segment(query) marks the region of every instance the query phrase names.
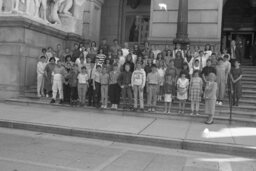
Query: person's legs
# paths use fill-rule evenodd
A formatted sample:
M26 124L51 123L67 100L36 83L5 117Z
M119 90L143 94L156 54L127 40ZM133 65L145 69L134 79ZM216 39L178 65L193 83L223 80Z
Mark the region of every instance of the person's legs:
M156 109L157 99L157 87L155 84L152 89L152 93L153 103L153 111L157 110Z
M198 116L199 112L200 103L198 102L195 103L196 107L196 113Z
M151 110L151 106L152 96L152 86L150 85L148 85L148 89L147 102L149 110Z
M56 100L57 93L58 89L57 81L53 81L52 89L53 95L52 94L52 99Z
M145 91L143 89L139 89L139 93L140 105L140 109L144 109L144 95L143 91Z
M94 90L92 85L89 85L88 90L88 105L91 106L92 105L92 101L94 106L94 101L95 103L94 98Z
M78 91L79 101L82 105L82 85L80 84L78 84Z
M222 103L225 95L226 89L226 82L224 80L222 81L220 87L221 85L220 90L220 100Z
M116 93L114 93L114 84L110 84L109 87L109 94L110 102L112 106L112 108L115 102L115 97Z
M172 106L172 102L169 102L168 113L172 112L171 111Z
M186 112L185 111L186 100L183 100L182 103L182 113Z
M40 98L41 94L43 81L43 75L39 74L38 76L37 74L37 94Z
M115 92L114 95L115 93L114 104L116 105L116 109L120 103L120 97L121 93L120 86L117 84L115 84L114 87Z
M125 88L122 88L122 92L123 104L124 105L123 108L126 108L127 106L127 100L126 96L127 92L127 87L123 87Z
M194 108L195 102L193 101L191 101L191 115L195 114L194 113Z
M105 93L105 86L102 85L101 88L101 98L102 106L100 107L104 107L104 103Z
M138 105L137 107L138 94L139 90L138 86L134 86L133 92L134 94L134 109L137 109Z
M108 92L109 86L105 86L105 106L107 109L108 101Z
M132 88L131 87L127 87L128 99L129 107L132 107L132 99L133 101L132 94Z

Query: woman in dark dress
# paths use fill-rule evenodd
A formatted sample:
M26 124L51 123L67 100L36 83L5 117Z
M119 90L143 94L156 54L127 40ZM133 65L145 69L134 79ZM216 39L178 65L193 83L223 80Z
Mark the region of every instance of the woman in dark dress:
M242 77L242 70L241 70L239 61L234 61L234 65L236 66L232 67L230 75L233 85L233 105L238 106L239 100L241 98L242 94L242 85L241 81Z
M51 95L52 89L52 73L54 69L56 64L55 63L55 59L54 57L50 58L49 63L46 65L45 70L45 86L44 84L46 92L46 97L49 97L50 93Z

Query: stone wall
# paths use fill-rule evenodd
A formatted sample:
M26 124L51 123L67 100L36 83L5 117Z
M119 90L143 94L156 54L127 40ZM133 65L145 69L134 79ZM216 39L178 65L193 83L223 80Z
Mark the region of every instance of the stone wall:
M54 47L59 43L64 47L71 47L75 41L76 42L82 41L80 36L73 34L69 34L56 29L23 17L17 16L11 16L6 17L2 16L0 18L0 66L1 70L0 75L0 98L2 99L17 96L26 90L36 85L36 67L41 49L49 46Z
M101 29L100 34L101 39L104 38L112 42L113 39L118 38L118 39L120 38L119 29L121 25L120 26L119 20L121 16L119 11L120 9L120 4L122 0L106 0L103 5L102 7L101 22Z

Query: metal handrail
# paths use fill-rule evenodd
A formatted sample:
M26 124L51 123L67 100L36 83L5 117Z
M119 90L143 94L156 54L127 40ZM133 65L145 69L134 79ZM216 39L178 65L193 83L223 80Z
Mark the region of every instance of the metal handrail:
M232 120L233 108L233 93L234 93L233 89L233 85L232 80L229 74L227 81L228 87L228 91L229 105L230 114L229 118L229 122L233 121Z

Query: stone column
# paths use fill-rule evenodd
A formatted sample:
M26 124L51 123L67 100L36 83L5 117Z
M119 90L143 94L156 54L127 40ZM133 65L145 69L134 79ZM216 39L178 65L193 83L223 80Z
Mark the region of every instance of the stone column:
M174 39L174 43L176 44L178 43L184 45L189 43L188 34L188 0L179 0L178 18L177 24L177 28L176 39Z

